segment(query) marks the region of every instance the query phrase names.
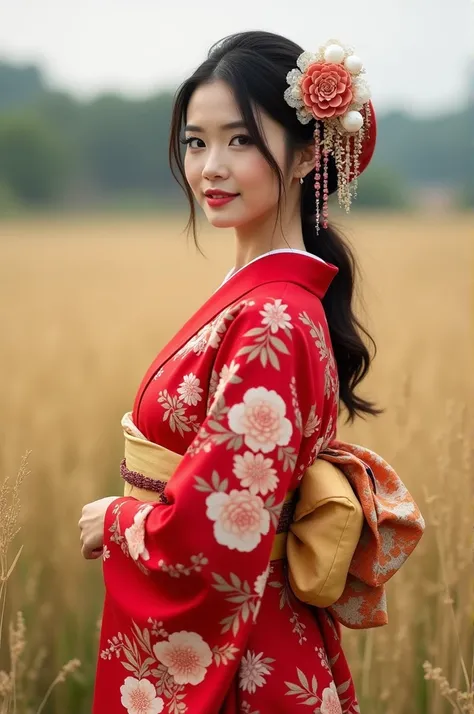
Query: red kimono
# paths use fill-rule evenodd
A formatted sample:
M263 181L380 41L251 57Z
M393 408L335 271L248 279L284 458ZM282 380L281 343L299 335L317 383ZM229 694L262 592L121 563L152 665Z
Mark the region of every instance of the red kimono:
M245 267L218 289L157 357L144 378L135 400L133 420L146 438L184 456L166 487L164 503L144 503L129 497L114 501L106 512L103 567L106 590L93 714L218 714L284 714L308 711L320 714L356 714L359 709L349 669L341 647L338 628L328 612L305 605L294 597L287 583L284 560L269 561L285 494L297 488L303 472L335 436L338 406L337 370L321 301L337 269L307 255L270 253Z

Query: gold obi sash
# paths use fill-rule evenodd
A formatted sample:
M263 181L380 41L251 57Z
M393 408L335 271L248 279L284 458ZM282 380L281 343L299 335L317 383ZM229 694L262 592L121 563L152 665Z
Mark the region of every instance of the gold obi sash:
M360 504L343 472L327 460L318 459L305 473L298 490L289 492L285 499L271 553L270 560L279 560L287 557L289 579L293 591L300 600L318 607L328 607L337 601L343 593L351 561L360 538L363 522L363 513ZM145 439L131 420L131 413L126 413L122 420L125 439L125 456L121 466L121 475L125 481L124 494L144 501L159 501L166 504L165 487L181 461L182 456Z

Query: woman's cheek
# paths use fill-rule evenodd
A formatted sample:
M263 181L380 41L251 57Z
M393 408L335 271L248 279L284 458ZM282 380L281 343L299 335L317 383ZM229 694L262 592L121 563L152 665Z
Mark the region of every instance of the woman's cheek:
M200 199L202 169L200 168L199 163L196 157L189 157L185 156L184 165L186 179L197 199Z

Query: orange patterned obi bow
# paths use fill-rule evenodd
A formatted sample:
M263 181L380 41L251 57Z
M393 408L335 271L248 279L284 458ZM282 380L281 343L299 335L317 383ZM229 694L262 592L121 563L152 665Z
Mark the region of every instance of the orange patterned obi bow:
M333 463L342 470L349 481L361 504L365 519L362 534L351 563L345 589L340 599L328 609L341 624L353 629L369 628L384 625L388 622L385 584L400 568L412 552L423 535L425 523L418 507L405 486L394 470L378 455L366 448L334 440L319 457Z

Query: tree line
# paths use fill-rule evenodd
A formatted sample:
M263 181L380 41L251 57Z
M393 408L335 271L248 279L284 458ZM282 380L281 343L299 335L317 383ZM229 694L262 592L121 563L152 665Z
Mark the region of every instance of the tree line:
M170 172L168 164L168 133L173 95L168 91L136 101L119 95L105 94L89 101L81 101L66 92L53 91L46 84L38 66L20 67L4 62L0 66L0 212L16 206L45 206L58 205L79 207L128 202L132 204L143 202L158 206L179 203L181 193ZM405 204L417 188L423 186L448 187L463 197L472 191L472 129L468 120L469 105L464 111L449 115L418 119L402 111L378 117L378 144L374 160L362 179L358 205L377 207L396 207Z

